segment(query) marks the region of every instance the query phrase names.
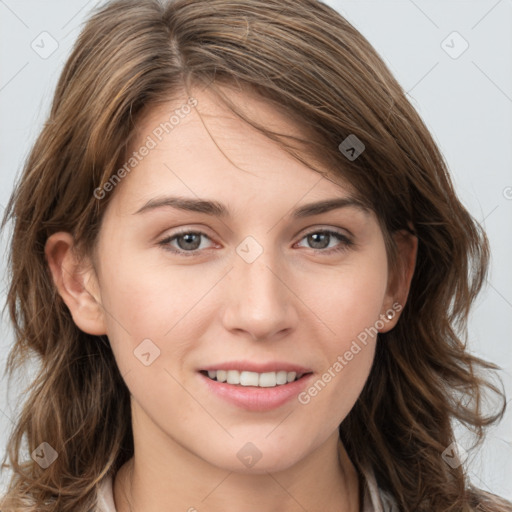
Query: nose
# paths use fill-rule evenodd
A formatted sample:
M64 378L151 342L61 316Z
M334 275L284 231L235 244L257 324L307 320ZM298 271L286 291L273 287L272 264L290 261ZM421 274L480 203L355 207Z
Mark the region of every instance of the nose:
M290 333L295 329L299 318L297 307L296 298L290 285L289 273L285 272L285 266L283 262L277 261L275 256L268 250L263 250L256 260L250 263L235 253L234 268L229 272L226 292L227 298L223 315L223 322L226 329L232 332L236 331L245 333L255 340L275 339Z

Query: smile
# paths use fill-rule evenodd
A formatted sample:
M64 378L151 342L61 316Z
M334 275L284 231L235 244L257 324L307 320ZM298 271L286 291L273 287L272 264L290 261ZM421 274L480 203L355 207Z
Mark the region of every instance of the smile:
M203 375L207 375L211 379L218 382L226 382L233 385L261 387L274 387L284 385L300 379L304 375L293 371L288 372L284 370L275 372L268 372L260 373L248 371L228 370L210 370L208 371L202 371Z

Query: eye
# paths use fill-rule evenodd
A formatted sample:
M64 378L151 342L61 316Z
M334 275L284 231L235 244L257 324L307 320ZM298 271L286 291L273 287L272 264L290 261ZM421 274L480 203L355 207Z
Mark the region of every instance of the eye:
M328 254L343 251L354 245L353 241L343 234L336 231L328 230L317 230L309 233L303 237L303 240L307 240L307 243L312 245L312 249ZM338 245L329 247L332 241L339 241Z
M312 245L310 248L318 252L328 254L340 252L346 250L355 244L348 237L341 233L331 230L317 230L306 234L302 239ZM183 231L172 235L161 240L158 244L164 247L164 249L174 253L186 256L195 256L200 250L205 248L202 244L202 238L211 240L205 233L197 231ZM337 242L339 243L333 247L330 242Z
M159 245L163 246L165 249L175 253L191 256L195 254L200 249L205 249L201 247L202 237L208 239L210 238L204 233L196 231L182 231L184 232L177 233L160 241ZM172 242L177 242L178 247L172 245Z

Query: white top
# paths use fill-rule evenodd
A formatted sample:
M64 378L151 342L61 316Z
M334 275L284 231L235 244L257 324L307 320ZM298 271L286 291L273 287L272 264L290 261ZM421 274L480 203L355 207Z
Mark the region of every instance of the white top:
M373 471L363 471L366 484L361 512L400 512L396 503L386 492L378 488ZM98 504L96 512L117 512L115 506L113 495L113 481L112 476L108 475L102 480L98 494Z

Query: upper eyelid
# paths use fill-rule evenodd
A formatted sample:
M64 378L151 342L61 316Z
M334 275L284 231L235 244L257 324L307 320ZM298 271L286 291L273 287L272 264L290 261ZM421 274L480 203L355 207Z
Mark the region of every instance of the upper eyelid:
M344 236L348 238L353 238L354 236L348 229L339 227L333 227L322 225L318 227L313 226L313 227L304 228L304 230L301 230L297 236L301 236L301 238L308 235L308 234L325 231L332 232Z
M305 236L310 233L314 233L318 231L332 231L337 233L341 230L340 234L345 234L342 232L346 232L350 236L354 236L347 228L335 227L324 225L319 225L302 229L296 236ZM176 228L180 230L168 235L164 236L165 239L170 238L181 235L186 234L192 233L205 235L209 238L213 238L202 228L196 228L190 227L192 228L182 228L184 229Z

